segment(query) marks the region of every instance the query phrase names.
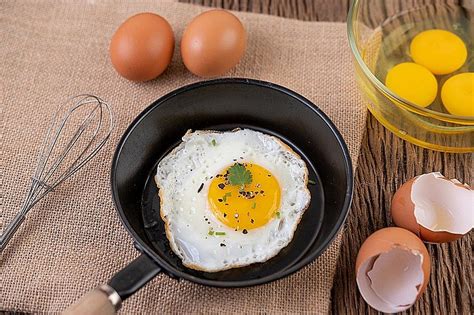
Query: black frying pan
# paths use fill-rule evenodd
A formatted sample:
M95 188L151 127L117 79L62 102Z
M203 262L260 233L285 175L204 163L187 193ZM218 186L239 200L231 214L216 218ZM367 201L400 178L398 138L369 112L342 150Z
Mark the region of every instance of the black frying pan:
M347 148L340 134L329 118L307 99L283 87L267 82L245 79L219 79L189 85L172 92L154 102L133 121L119 142L113 159L111 181L113 199L122 222L135 241L135 246L142 254L112 278L108 284L97 289L70 310L91 312L101 305L100 312L114 311L127 298L160 272L165 272L171 276L210 286L225 287L239 287L256 285L270 282L291 274L315 259L326 249L344 222L351 202L353 186L352 166ZM179 258L171 251L159 213L159 197L153 179L158 161L179 143L181 138L188 129L231 130L238 127L255 129L279 137L304 159L309 169L309 178L316 183L309 186L312 200L299 225L291 243L276 256L266 262L220 272L210 273L192 270L183 266Z

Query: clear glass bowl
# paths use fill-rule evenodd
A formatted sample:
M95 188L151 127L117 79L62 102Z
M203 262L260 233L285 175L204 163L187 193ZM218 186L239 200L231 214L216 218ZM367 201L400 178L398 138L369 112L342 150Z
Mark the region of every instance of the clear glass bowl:
M394 94L383 83L388 70L399 62L410 61L409 46L412 38L421 31L431 29L444 29L459 35L467 46L468 58L462 68L450 75L437 76L439 87L453 74L474 71L474 1L436 0L431 1L421 0L353 0L349 11L348 24L349 41L355 62L356 76L359 86L367 102L368 108L380 123L400 137L421 147L448 152L474 152L474 117L450 115L442 106L439 95L433 104L426 108L418 106Z

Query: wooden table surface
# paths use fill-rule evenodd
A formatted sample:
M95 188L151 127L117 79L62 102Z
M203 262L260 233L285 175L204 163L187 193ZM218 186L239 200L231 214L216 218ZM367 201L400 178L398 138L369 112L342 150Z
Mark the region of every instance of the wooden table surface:
M439 171L449 178L456 178L473 186L474 182L473 173L473 154L450 154L431 151L417 147L396 137L369 115L355 178L355 191L352 209L348 218L333 288L331 309L333 314L362 313L375 313L362 299L356 288L354 266L358 249L367 236L381 228L392 225L389 210L390 202L394 192L402 183L416 175L428 172ZM471 314L473 302L472 296L473 270L473 232L458 241L440 245L427 245L431 258L432 267L429 287L422 297L407 313L436 314ZM229 9L277 15L284 17L312 21L345 21L350 1L346 0L179 0L181 1ZM401 6L405 1L399 0Z

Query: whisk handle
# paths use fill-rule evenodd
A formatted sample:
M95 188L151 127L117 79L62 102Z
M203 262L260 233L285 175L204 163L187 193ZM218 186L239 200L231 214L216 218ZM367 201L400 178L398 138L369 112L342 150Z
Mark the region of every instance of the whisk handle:
M0 238L0 252L2 252L5 248L12 237L16 232L25 218L24 214L20 212L14 218L6 228L4 232L2 234Z

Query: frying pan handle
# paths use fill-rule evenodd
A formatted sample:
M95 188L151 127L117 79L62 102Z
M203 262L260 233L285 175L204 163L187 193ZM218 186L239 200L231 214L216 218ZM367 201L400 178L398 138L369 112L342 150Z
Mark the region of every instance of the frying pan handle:
M113 276L107 285L102 285L86 294L78 301L62 313L65 315L80 315L84 314L97 315L101 314L108 315L115 314L121 306L122 302L141 288L161 271L161 267L147 255L143 253L141 255Z
M89 292L84 295L74 304L68 307L62 314L63 315L114 315L121 305L121 300L117 293L107 285L102 285L97 288Z

